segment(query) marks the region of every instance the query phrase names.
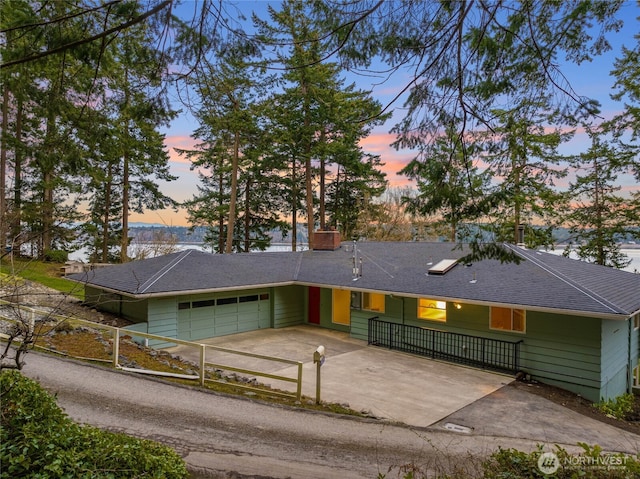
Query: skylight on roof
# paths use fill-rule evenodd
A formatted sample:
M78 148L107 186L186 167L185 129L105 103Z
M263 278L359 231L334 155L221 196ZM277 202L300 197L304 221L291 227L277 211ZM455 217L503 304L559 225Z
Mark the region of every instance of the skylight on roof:
M428 270L428 274L433 275L443 275L453 268L457 263L458 259L443 259L433 266Z

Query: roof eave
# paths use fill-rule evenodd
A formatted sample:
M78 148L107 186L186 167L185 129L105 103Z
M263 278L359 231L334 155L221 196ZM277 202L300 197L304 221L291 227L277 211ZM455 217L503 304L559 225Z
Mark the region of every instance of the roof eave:
M189 290L177 290L161 292L137 294L124 292L100 287L102 289L136 299L144 299L170 297L188 295L197 295L233 291L238 291L283 286L287 286L296 284L296 281L284 281L282 282L266 283L247 285L223 287L219 288L213 288Z

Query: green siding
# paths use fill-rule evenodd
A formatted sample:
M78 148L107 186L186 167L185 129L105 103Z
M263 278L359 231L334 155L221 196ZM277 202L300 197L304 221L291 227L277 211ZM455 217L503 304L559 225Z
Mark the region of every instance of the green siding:
M107 292L103 290L87 286L85 288L85 303L99 310L120 316L130 320L136 323L147 321L147 314L148 304L147 300L136 300L124 297L118 294Z
M87 286L85 288L85 303L99 310L115 314L119 314L122 301L122 296L114 293L110 293L103 290Z
M124 329L128 331L133 331L137 332L148 333L148 323L144 322L140 323L136 323L126 327L122 329Z
M385 301L385 309L384 313L357 309L351 309L351 327L350 334L352 338L368 341L368 319L375 317L382 321L397 323L403 323L402 319L404 312L404 305L408 298L403 298L386 296Z
M85 303L94 307L100 310L109 312L118 311L120 306L116 303L119 302L120 296L112 293L108 293L100 289L85 285Z
M121 310L120 315L134 322L146 322L148 319L148 300L134 300L125 298L122 302Z
M139 322L141 323L136 323L131 325L124 328L123 329L127 331L135 332L148 333L148 323L144 322ZM139 344L147 346L149 345L149 339L141 336L137 336L134 334L130 334L132 340Z
M625 321L602 320L601 367L601 384L600 399L608 400L620 396L628 391L629 378L630 372L633 368L633 358L637 359L637 343L634 345L633 334L629 338L629 327L633 328L633 318L630 323Z
M305 322L306 314L306 297L305 286L293 286L277 287L272 290L273 320L273 328L279 328L302 324Z
M632 362L631 367L631 371L638 367L640 356L640 329L634 329L634 317L629 319L632 332L631 335L631 360ZM630 377L630 383L633 384L633 378ZM640 318L640 312L635 316Z
M330 288L321 288L320 299L320 326L329 329L345 332L350 332L350 325L333 323L333 290Z
M638 359L640 356L640 329L634 329L634 317L629 319L632 331L631 338L631 346L632 358L634 358L634 368L638 363ZM640 318L640 312L636 316Z
M162 299L157 299L149 300L149 310L148 333L172 338L178 338L177 321L177 302L175 298ZM168 347L175 344L168 342L163 342L156 340L149 340L150 346L159 347Z
M523 370L530 374L535 379L570 390L591 400L597 401L600 389L600 319L569 316L527 311L527 333L521 349L521 365Z
M351 329L350 334L353 338L365 341L368 341L368 320L371 316L370 315L358 310L352 310L351 315Z

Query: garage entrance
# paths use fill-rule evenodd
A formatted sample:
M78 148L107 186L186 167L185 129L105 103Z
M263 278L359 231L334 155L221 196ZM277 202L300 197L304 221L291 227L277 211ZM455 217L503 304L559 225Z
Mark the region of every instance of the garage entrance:
M178 339L191 341L249 331L271 327L271 310L268 292L257 292L242 295L224 296L208 299L200 299L178 303L178 314L177 335Z

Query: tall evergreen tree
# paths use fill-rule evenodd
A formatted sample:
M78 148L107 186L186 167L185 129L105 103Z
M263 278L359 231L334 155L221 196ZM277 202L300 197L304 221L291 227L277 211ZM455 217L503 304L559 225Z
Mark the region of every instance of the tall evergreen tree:
M631 159L637 154L637 150L616 146L610 142L598 128L586 127L591 143L589 150L575 157L573 164L576 169L576 178L570 185L569 194L573 203L569 213L565 219L570 228L572 239L564 253L568 254L573 248L581 259L602 265L620 268L627 266L630 261L620 250L619 241L629 234L636 235L638 223L630 222L630 210L629 199L617 193L621 189L616 184L619 174L627 169Z
M494 186L485 190L488 195L497 197L493 207L488 213L494 225L492 231L497 241L516 244L522 242L533 248L539 246L553 246L552 229L560 224L559 214L565 197L557 187L557 180L566 176L566 169L563 165L564 157L558 153L558 147L573 137L573 131L564 132L557 128L551 128L554 118L550 103L540 99L533 101L526 99L514 110L493 112L502 122L491 133L481 135L487 144L482 160L487 161L487 169L493 180Z
M623 46L621 54L615 61L612 73L616 80L612 99L625 102L623 110L610 121L603 124L606 131L611 133L619 144L625 148L629 148L633 145L637 145L640 137L640 32L634 36L635 45ZM640 191L635 190L628 199L628 206L626 212L629 224L637 227L629 232L634 237L640 241ZM634 177L637 183L640 184L640 156L636 151L636 155L629 159L628 170ZM635 20L640 22L640 17Z
M622 135L624 131L633 133L631 139L637 141L640 136L640 32L634 36L635 44L630 46L623 46L621 54L616 60L614 64L614 68L611 73L615 77L616 81L613 88L612 99L619 101L624 101L624 110L618 115L606 126L608 130L613 130ZM640 21L640 16L635 20ZM636 168L637 172L640 168Z
M291 159L292 186L297 187L298 164L304 168L304 202L306 210L308 244L313 248L313 232L316 226L325 227L327 214L333 223L352 231L354 227L354 212L344 211L345 205L352 205L355 198L368 198L380 194L386 185L380 170L381 164L379 159L367 155L359 145L360 140L369 135L373 126L382 122L388 117L380 114L380 105L365 92L357 90L353 84L346 87L337 64L323 61L323 57L327 52L322 50L318 32L309 17L310 7L301 2L286 1L280 11L270 10L271 17L275 25L260 24L261 30L267 41L285 43L290 49L277 58L285 68L283 93L275 96L275 103L283 114L277 117L277 130L294 132L280 137L280 142L287 141L286 149ZM292 194L293 209L297 212L298 196ZM297 214L293 214L292 222L295 228ZM331 184L328 180L333 173L335 178Z
M113 23L140 13L140 3L131 1L120 2L105 10L98 6L93 10L80 2L49 2L42 5L12 0L8 7L13 14L3 18L3 30L17 35L20 41L4 43L2 75L20 88L15 116L17 147L14 164L15 183L20 185L20 195L16 192L14 206L21 208L13 217L19 217L23 236L28 232L33 254L44 257L51 248L67 247L71 239L69 226L80 218L79 201L89 192L80 188L89 184L84 178L100 178L91 169L109 160L105 155L114 153L112 146L95 137L106 129L122 132L120 136L111 135L111 140L121 147L119 158L125 158L118 176L123 193L120 204L127 209L130 201L123 201L130 189L139 188L132 208L166 206L170 201L158 192L157 187L149 178L157 174L163 179L170 179L166 167L167 155L162 150L163 139L154 128L171 116L157 87L163 63L153 51L150 21L124 38L103 36L101 41L85 41L87 35L108 30ZM128 212L123 210L121 218L125 238ZM95 151L96 144L107 147L106 151ZM97 108L109 113L104 115L93 114ZM28 63L10 60L30 57Z
M207 240L214 243L214 250L227 253L267 248L270 240L266 232L282 225L275 215L273 196L275 191L270 185L274 177L269 167L263 163L262 150L264 132L260 124L261 111L263 105L261 97L268 81L251 63L258 53L250 42L238 41L222 44L215 63L208 62L206 71L200 76L194 87L201 99L201 104L195 113L199 126L192 135L200 141L194 150L184 151L198 170L201 181L198 194L187 203L191 220L196 224L209 227ZM272 207L263 208L259 199Z
M168 166L168 154L164 147L164 135L159 132L159 128L167 124L176 114L169 105L162 81L168 60L154 45L153 23L144 23L130 30L128 34L111 42L103 52L95 88L101 95L95 106L100 112L86 112L85 117L91 117L93 128L85 130L85 142L94 146L94 152L90 168L87 177L92 181L86 183L85 195L89 196L91 219L85 228L100 232L103 239L99 246L101 262L115 260L112 241L117 241L118 261L123 262L128 261L129 229L128 224L130 211L141 213L145 210L152 210L173 206L175 202L160 191L158 181L171 181L176 178L170 174ZM140 7L133 2L126 6L134 10ZM119 205L118 213L115 217L115 205Z
M419 148L419 154L408 163L400 172L416 182L417 194L404 196L404 203L411 214L435 218L437 224L446 227L449 241L460 241L468 236L461 229L466 223L479 220L476 203L488 186L490 177L487 171L481 172L478 166L479 160L475 153L480 149L474 145L463 145L454 121L444 126L443 134L431 143L425 143L420 136L403 135L394 145L401 146L410 143L411 147Z
M44 258L51 249L67 248L71 237L70 225L79 218L72 196L78 193L76 178L84 165L83 146L78 136L83 109L87 103L99 50L94 44L70 52L53 55L31 63L2 69L3 79L8 79L4 86L14 90L8 94L16 99L13 115L16 134L7 143L13 146L14 206L12 237L29 244L32 255ZM19 57L30 51L53 48L61 43L72 41L93 25L83 25L72 16L73 6L58 1L37 7L33 3L14 1L2 5L8 15L2 15L3 31L8 31L2 52L3 60ZM67 22L56 29L28 29L20 35L16 35L24 24L45 24L58 18L68 18ZM3 166L5 179L8 166L6 162Z

